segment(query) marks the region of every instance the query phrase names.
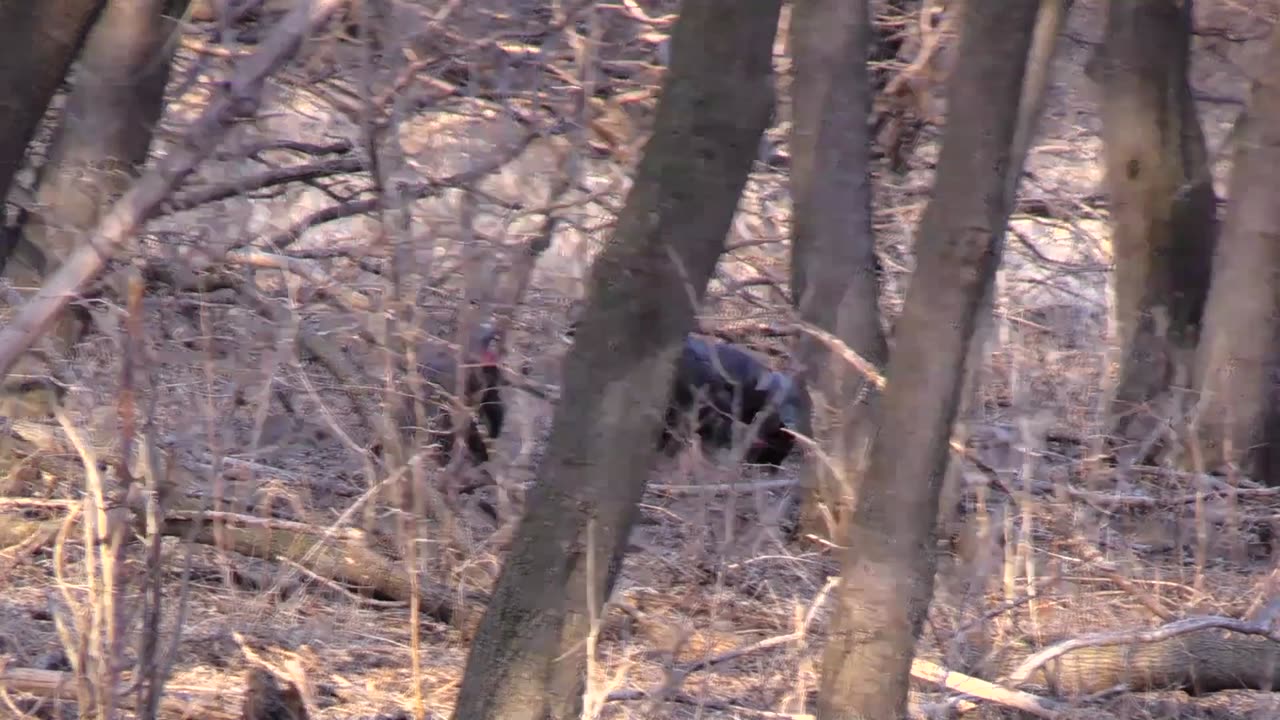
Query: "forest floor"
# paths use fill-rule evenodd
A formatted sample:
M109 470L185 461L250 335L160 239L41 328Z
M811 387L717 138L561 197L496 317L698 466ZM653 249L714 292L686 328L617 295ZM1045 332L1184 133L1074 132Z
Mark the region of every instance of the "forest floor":
M963 488L964 521L941 539L937 594L918 654L960 671L982 675L1002 655L1086 632L1153 625L1152 603L1173 615L1242 615L1267 593L1276 558L1276 495L1261 492L1195 503L1191 480L1154 469L1120 476L1091 460L1099 441L1100 405L1114 366L1108 315L1109 250L1095 90L1082 69L1102 31L1099 0L1077 2L1059 52L1040 140L1032 150L1000 277L996 329L980 395L963 422L969 454L955 457L953 472ZM601 717L739 718L801 716L816 690L829 604L823 604L839 562L829 544L785 541L776 521L786 484L799 478L798 456L775 475L689 454L657 466L601 638L595 696L614 694ZM220 295L173 292L147 302L156 437L185 467L188 494L207 498L216 485L238 501L322 527L338 521L372 482L342 436L368 443L347 389L313 362L299 362L271 327ZM300 681L316 718L394 718L413 710L417 686L432 718L451 711L479 605L447 623L423 616L415 677L409 613L401 603L369 600L285 562L253 559L195 545L171 686L223 694L234 709L249 662L264 661ZM1248 74L1265 42L1254 8L1201 4L1194 53L1194 83L1211 152L1217 152L1248 91ZM63 604L51 553L38 552L15 563L0 556L0 660L5 666L69 670L52 611ZM548 252L517 320L511 365L532 367L532 379L554 386L575 284L596 237L569 237ZM907 173L877 178L877 226L888 272L883 306L890 322L900 308L912 262L908 243L928 195L936 135L922 141ZM489 589L501 565L493 524L477 503L499 499L488 489L461 501L456 529L433 527L421 546L438 581L459 591ZM723 282L757 272L786 282L788 211L784 172L761 169L752 180L733 238L778 242L737 251L722 264ZM119 340L97 338L76 349L68 363L76 381L67 403L103 450L118 448ZM262 234L313 210L325 197L312 187L281 197L233 201L154 224L151 231ZM492 474L513 491L531 482L551 423L552 403L513 389L508 429L497 445ZM303 325L330 339L377 377L377 354L346 339L359 321L306 303L292 288ZM1262 717L1279 712L1269 694L1231 693L1200 702L1179 694L1180 714ZM728 299L709 306L703 328L732 334L773 316ZM309 121L272 119L253 129L262 135L331 137L336 119L313 115ZM299 246L322 247L367 233L367 222L334 223ZM166 582L179 586L185 546L165 542ZM208 182L246 170L228 161L204 172ZM498 178L499 185L523 182L545 159ZM653 705L636 694L673 688L673 701ZM52 479L54 497L74 497L72 478ZM1153 716L1151 709L1111 706L1117 716ZM274 388L296 398L294 414L271 395ZM391 528L396 514L380 506L374 522ZM334 278L359 283L353 270L334 265ZM301 90L275 102L297 112ZM936 699L937 688L919 683L917 700ZM71 579L62 589L82 598L83 583ZM378 387L354 392L376 405ZM1081 542L1099 550L1098 558L1079 553ZM584 214L597 219L608 212L596 205ZM73 551L68 568L76 574L81 555ZM164 627L178 620L171 602Z

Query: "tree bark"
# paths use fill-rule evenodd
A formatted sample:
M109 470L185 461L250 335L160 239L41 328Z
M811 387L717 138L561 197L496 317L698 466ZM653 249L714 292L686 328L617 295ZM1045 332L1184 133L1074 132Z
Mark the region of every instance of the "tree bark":
M27 252L18 254L7 272L19 286L38 286L69 254L127 188L146 159L153 131L162 111L165 87L179 32L175 18L185 10L186 0L109 0L87 37L75 80L45 164L41 170L33 211L22 233ZM63 326L58 333L65 341L74 342L80 327Z
M1043 113L1043 106L1059 36L1072 6L1072 0L1041 0L1025 72L1009 165L1014 171L1006 174L1006 201L1011 209L1016 206L1017 190L1029 151ZM954 439L962 446L966 446L969 423L978 421L982 413L980 392L988 378L986 364L990 339L996 328L994 309L996 289L994 282L987 290L979 307L977 328L971 341L966 366L966 375ZM959 532L974 532L978 529L962 521L955 511L963 497L963 458L952 454L942 492L939 522L945 537Z
M1198 429L1191 442L1199 441L1205 469L1215 470L1227 463L1252 474L1269 485L1280 485L1280 392L1276 391L1280 370L1280 204L1275 203L1275 189L1280 186L1280 29L1274 30L1264 67L1255 82L1246 118L1238 135L1230 184L1231 194L1215 259L1197 361L1196 388L1201 392L1197 414Z
M1107 185L1111 196L1115 274L1115 308L1122 369L1111 407L1115 420L1114 432L1121 443L1141 443L1153 433L1162 419L1150 406L1174 385L1189 386L1191 366L1208 289L1216 228L1215 201L1205 143L1188 82L1192 3L1166 0L1131 0L1110 3L1105 38L1093 68L1101 73L1103 135ZM1129 460L1132 451L1119 454Z
M556 410L549 448L490 603L473 642L454 715L459 720L530 720L579 718L582 702L585 643L592 619L598 616L617 576L626 541L654 459L656 441L680 343L694 325L693 311L716 264L772 106L771 55L780 6L779 0L685 0L671 37L671 61L651 136L614 236L591 270L584 314L565 362L562 399Z
M0 0L0 88L0 96L6 99L0 110L0 198L7 197L15 174L22 165L27 147L54 94L80 48L86 33L102 5L104 0Z
M869 140L871 100L867 63L871 34L871 19L867 0L803 0L794 6L791 22L794 65L792 159L793 232L791 286L800 319L833 334L877 367L887 360L888 349L881 323L872 212ZM865 445L874 426L876 400L873 385L814 337L802 333L795 349L803 374L812 431L805 427L831 459L831 465L812 457L805 465L798 531L825 537L835 534L826 518L839 520L851 499Z
M830 639L824 654L818 718L888 718L904 716L911 658L932 595L938 494L947 463L949 440L963 385L966 360L981 301L997 270L1009 211L1005 173L1018 171L1009 165L1023 76L1039 3L1008 3L997 0L969 0L964 6L957 63L949 82L949 112L931 201L922 219L917 242L917 263L902 315L895 327L896 342L888 366L888 384L881 402L880 429L872 444L869 469L859 490L844 538L843 580Z

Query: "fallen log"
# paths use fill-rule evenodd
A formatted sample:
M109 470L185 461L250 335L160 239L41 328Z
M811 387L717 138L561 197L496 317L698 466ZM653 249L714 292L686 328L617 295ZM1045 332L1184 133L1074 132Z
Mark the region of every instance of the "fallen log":
M1157 628L1092 634L1059 642L1022 660L1008 675L1008 686L1041 685L1060 697L1080 696L1118 688L1134 692L1179 689L1195 695L1238 689L1272 690L1280 686L1280 635L1265 623L1213 616L1180 619Z
M178 718L207 718L211 720L240 720L240 713L232 709L238 705L236 696L212 689L179 687L168 685L165 689L159 708L162 716ZM0 687L9 692L24 693L48 700L64 702L76 702L76 682L72 673L26 668L0 668ZM136 711L134 693L117 693L119 708Z
M414 594L407 572L393 561L356 540L333 537L325 538L322 527L316 532L302 532L261 525L224 523L220 529L222 547L245 556L271 561L283 557L320 576L353 586L380 599L408 602ZM445 623L453 621L455 609L450 590L438 583L420 577L419 598L423 613ZM218 546L212 523L192 518L167 519L162 530L163 535L185 538L200 544Z
M214 528L209 518L194 512L175 512L176 517L165 520L160 534L232 551L245 556L269 561L284 558L319 576L352 586L379 599L409 602L414 592L407 573L396 562L364 544L360 534L341 530L330 532L320 527L306 527L301 523L282 521L275 523L251 516L240 518L230 513L219 513L221 545L215 535ZM31 520L16 513L0 513L0 548L18 545L29 546L32 540L51 542L62 524L62 519ZM420 577L418 594L423 613L446 624L454 620L456 611L453 593L445 585ZM485 601L482 595L471 592L463 598L478 605Z

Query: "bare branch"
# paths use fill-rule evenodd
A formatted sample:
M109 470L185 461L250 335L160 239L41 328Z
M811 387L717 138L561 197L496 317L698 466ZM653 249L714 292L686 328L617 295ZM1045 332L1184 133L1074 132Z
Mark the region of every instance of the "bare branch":
M256 110L266 78L294 54L305 36L316 29L344 4L344 0L313 0L299 3L282 20L257 52L245 61L191 129L184 144L158 163L156 168L141 178L112 208L89 239L75 251L0 333L0 376L8 374L19 358L36 340L85 285L100 273L112 255L131 239L171 193L214 148L232 123Z

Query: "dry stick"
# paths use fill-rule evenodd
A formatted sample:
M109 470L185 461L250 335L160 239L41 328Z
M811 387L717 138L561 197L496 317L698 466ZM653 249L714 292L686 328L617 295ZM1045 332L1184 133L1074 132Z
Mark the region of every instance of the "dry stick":
M246 142L234 148L216 152L214 158L220 160L237 160L247 157L261 160L261 153L276 151L286 151L314 157L330 155L348 154L354 149L348 140L337 140L323 144L279 138L267 138Z
M359 172L367 169L363 159L356 157L343 157L324 161L291 166L273 168L257 175L229 182L197 188L178 195L165 202L160 213L174 213L191 209L206 204L238 196L249 192L279 185Z
M69 509L81 506L81 501L67 499L19 497L0 497L0 509L11 507L28 508L61 509Z
M264 83L268 75L293 55L306 35L318 28L332 13L345 4L344 0L313 0L298 3L278 24L257 52L240 64L238 70L193 126L183 142L144 176L112 207L92 234L45 283L38 293L20 309L12 321L0 331L0 378L8 375L21 355L34 343L84 286L98 276L111 256L132 238L171 193L215 147L231 123L254 112L257 108Z
M917 658L912 662L911 673L913 677L940 685L948 689L1024 711L1039 717L1053 719L1061 716L1062 709L1058 703L1024 691L1012 690L990 682L952 671L929 661Z
M1156 616L1167 622L1174 619L1174 615L1161 606L1153 596L1144 592L1121 573L1115 565L1106 559L1086 538L1066 527L1063 532L1071 546L1084 556L1085 561L1097 566L1100 572L1129 594ZM1093 493L1068 488L1068 493L1074 496L1103 496L1103 493ZM1021 498L1017 494L1010 492L1008 497L1016 503L1024 505L1024 510L1029 497ZM1184 501L1191 501L1187 497Z

